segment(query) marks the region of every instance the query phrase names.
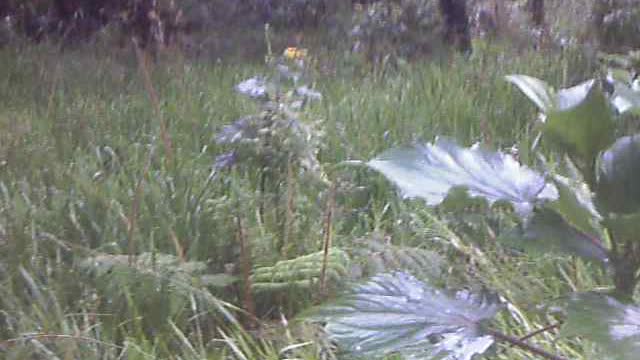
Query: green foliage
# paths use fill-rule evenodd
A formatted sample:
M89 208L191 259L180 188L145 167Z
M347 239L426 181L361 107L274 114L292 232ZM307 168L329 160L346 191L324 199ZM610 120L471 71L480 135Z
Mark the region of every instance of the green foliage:
M606 99L595 80L590 80L573 87L556 91L544 82L524 75L509 75L506 79L515 84L539 107L543 114L540 127L543 134L548 137L551 143L561 147L565 151L575 158L584 167L587 172L592 171L594 162L598 153L603 150L613 142L614 130L614 123L607 105Z
M531 218L519 229L501 239L511 243L516 246L531 251L544 254L562 254L577 255L587 259L607 262L609 257L607 250L599 239L584 233L572 226L558 213L548 208L544 208L536 210Z
M501 200L512 204L522 219L519 225L501 239L508 239L526 249L551 254L564 253L598 261L611 268L616 298L631 302L639 280L640 256L637 245L638 175L639 154L636 135L621 137L612 146L616 124L609 104L615 97L607 96L593 79L571 88L556 91L540 80L520 74L506 77L541 109L541 134L561 152L558 157L565 160L565 166L546 167L544 176L522 165L509 155L482 150L477 146L465 149L453 143L441 140L412 148L389 150L366 164L379 171L397 186L404 196L424 199L429 206L440 206L444 210L464 206L484 206L465 195L481 197L491 204ZM433 330L429 322L422 323L413 318L419 311L411 302L410 287L403 287L403 279L388 274L373 278L371 283L355 289L345 304L328 305L327 331L352 353L378 357L393 352L407 353L409 357L440 358L445 356L435 340L426 345L419 342L428 339ZM637 356L636 308L623 306L615 298L578 297L568 306L567 327L579 335L590 331L590 338L615 354L616 358L625 359ZM393 313L396 298L404 294L402 318L396 321L390 316L387 327L370 312ZM492 332L494 337L547 358L555 357L502 334ZM429 306L447 314L451 309L451 304L435 302ZM474 343L478 334L462 332L460 339ZM471 358L474 352L453 354L451 358ZM427 354L416 355L413 341ZM388 286L385 280L393 279L399 287ZM413 287L426 286L411 279ZM438 319L437 315L431 314L421 318ZM423 290L414 299L421 303ZM456 310L465 308L457 303ZM446 344L446 334L440 337ZM464 345L455 348L463 351Z
M442 202L452 188L465 187L471 196L481 196L492 202L503 200L512 203L518 212L524 216L531 212L534 202L557 198L557 191L553 185L545 183L544 178L526 167L519 164L513 157L501 153L495 154L476 147L469 149L463 149L453 142L439 139L434 143L409 149L391 150L368 162L370 167L379 171L395 183L403 193L403 196L408 198L419 197L425 199L428 205L437 205Z
M619 213L626 213L637 212L640 208L640 184L638 181L640 174L640 135L634 135L620 138L608 149L601 154L598 170L597 200L600 207L605 211Z
M397 272L373 277L367 283L357 286L347 295L336 302L321 309L315 318L327 322L326 329L341 346L359 356L370 358L379 358L392 353L400 353L408 358L431 359L462 359L469 360L477 354L481 354L488 350L493 343L492 337L483 334L480 324L483 320L494 318L499 306L484 297L465 292L453 295L447 294L428 285L405 273Z
M583 336L599 344L606 352L607 358L623 360L636 359L640 354L640 307L624 304L607 295L595 293L580 293L572 296L568 303L567 310L567 323L562 332L564 336Z
M252 242L254 263L263 266L317 251L322 233L322 210L327 195L323 186L307 186L306 171L294 172L294 215L288 255L285 259L279 248L286 205L286 181L268 183L264 197L257 190L262 169L248 162L233 169L210 171L215 157L231 150L252 150L240 144L216 144L215 137L224 127L247 114L262 115L261 103L250 102L230 91L242 80L267 70L251 65L214 64L160 54L150 69L175 154L171 162L158 143L158 122L139 78L132 54L118 48L70 49L60 53L45 43L40 46L0 49L0 294L0 358L157 359L284 359L335 359L332 348L316 326L300 332L290 321L273 321L279 310L288 315L309 297L317 298L317 293L308 289L280 291L262 304L270 316L256 332L233 327L221 309L199 297L206 290L219 300L239 304L238 281L221 288L238 277L237 227L233 215L241 213L248 240ZM338 75L319 76L311 88L322 90L322 103L306 102L302 116L304 123L322 119L318 161L322 165L367 158L389 146L448 132L468 144L482 139L502 147L529 142L526 102L501 81L503 73L528 72L560 84L565 76L557 63L567 64L569 80L582 77L583 61L571 53L505 55L500 48L488 47L467 57L452 57L446 67L438 62L411 64L396 72L371 75L343 65L341 55L330 54L329 65L336 61ZM445 221L429 221L433 213L389 199L388 185L360 167L341 167L337 189L333 244L351 254L351 264L364 264L366 274L399 268L431 278L429 266L435 265L433 284L450 283L453 274L496 285L520 309L522 317L501 313L496 326L525 335L516 325L521 321L531 328L545 325L546 317L527 304L535 299L559 296L570 287L585 288L604 284L601 273L585 264L504 258L502 253L470 246L476 239L452 236ZM131 239L135 246L133 259L147 259L145 271L125 264L97 279L76 266L99 254L126 254ZM588 344L579 340L553 342L552 336L541 336L540 343L579 358L594 354ZM385 235L385 244L366 246L352 241L376 230ZM181 262L200 264L191 276L179 270ZM508 348L498 359L522 358L524 353ZM137 217L132 210L137 183L142 183ZM153 267L153 254L166 265ZM284 94L296 88L289 79ZM258 216L263 197L265 217ZM273 172L285 180L285 171ZM567 277L553 278L559 271ZM528 298L525 290L536 293Z
M252 274L251 279L253 290L257 292L269 292L280 291L295 287L312 291L318 286L322 275L324 253L323 251L301 256L293 259L278 261L275 265L266 267L257 267ZM333 248L329 251L325 277L329 283L335 286L344 283L349 277L349 257L345 252L338 248Z

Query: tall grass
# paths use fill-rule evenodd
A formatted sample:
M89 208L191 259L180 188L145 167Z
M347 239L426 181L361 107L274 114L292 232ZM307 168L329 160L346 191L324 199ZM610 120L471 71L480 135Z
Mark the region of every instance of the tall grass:
M242 330L231 314L242 301L239 284L209 285L180 280L179 287L169 279L137 278L133 269L116 278L116 286L103 286L98 278L82 270L81 262L100 254L128 254L134 241L136 253L171 254L181 261L205 262L207 273L236 273L240 249L236 239L236 213L242 212L247 233L254 246L253 263L272 266L281 256L275 247L278 225L258 221L256 196L248 184L252 174L234 171L210 177L215 156L224 151L213 140L220 127L256 110L254 105L233 93L234 84L262 69L254 64L236 65L195 62L176 56L160 60L149 68L173 150L172 161L167 163L158 121L132 52L111 53L101 49L58 52L46 46L0 49L0 320L0 355L10 359L38 358L65 359L148 359L155 358L206 359L331 358L332 350L312 328L283 328L283 321L274 322L278 335L257 337ZM502 148L529 142L535 109L502 79L508 73L527 73L559 86L578 82L592 70L578 53L525 53L517 55L481 43L474 54L406 65L362 76L350 68L337 68L338 75L318 75L316 86L324 93L323 102L310 108L309 117L323 119L324 140L319 159L326 164L337 164L345 160L364 160L391 146L447 135L466 143L480 141ZM337 194L334 245L355 248L354 239L378 230L389 234L394 242L431 247L437 246L421 237L434 225L420 216L416 206L396 201L386 182L363 169L349 167L342 175L352 186ZM589 288L601 283L597 273L576 262L535 263L525 259L507 259L497 250L484 254L500 267L488 269L480 278L519 304L531 303L525 294L535 283L543 297L556 296L569 287ZM284 188L277 204L295 209L295 214L288 214L288 242L294 244L292 256L321 250L324 197L287 199ZM274 320L288 303L299 310L315 300L312 295L296 292L259 300L258 311ZM510 329L517 322L532 329L546 321L535 309L521 308L521 316L505 316L503 327ZM566 343L554 345L548 336L542 342L578 359L591 351L587 345ZM514 358L516 350L505 350L497 358ZM413 218L411 224L397 225L406 218ZM242 193L242 209L238 209L238 193ZM551 280L560 272L565 280ZM198 297L201 290L210 295Z

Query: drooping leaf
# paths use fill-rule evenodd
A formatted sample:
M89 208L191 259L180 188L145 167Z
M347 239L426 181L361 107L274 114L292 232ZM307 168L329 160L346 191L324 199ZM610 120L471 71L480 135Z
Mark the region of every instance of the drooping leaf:
M551 208L545 207L536 210L531 218L526 221L520 229L517 229L501 237L501 240L534 253L576 255L586 259L604 262L608 262L608 252L599 238L581 231L567 222L561 215Z
M627 136L620 138L607 150L600 155L598 170L596 195L598 204L605 210L618 213L631 213L640 210L640 134L631 136Z
M598 344L611 359L624 360L635 360L640 358L640 307L623 304L611 297L602 294L590 293L585 293L574 295L567 306L567 321L561 333L566 336L582 336Z
M357 287L339 303L325 305L316 318L326 322L326 329L330 336L344 349L356 355L370 359L379 358L392 353L399 353L412 359L469 360L475 355L485 353L493 343L493 338L482 333L480 322L492 319L500 308L485 297L475 296L468 292L460 292L454 297L432 287L403 272L377 275L366 283Z
M591 164L599 152L609 146L613 140L614 123L606 98L594 79L586 81L578 85L555 92L551 87L541 80L524 75L511 75L506 77L508 81L513 83L528 97L537 105L544 115L544 122L542 126L543 134L553 143L559 146L572 155L578 156L587 164Z
M578 230L589 234L595 237L601 236L602 229L599 223L601 217L594 205L591 192L587 185L579 180L556 175L553 179L559 194L558 200L548 203L547 206L553 209L558 213L572 226Z
M514 84L531 100L535 103L542 112L545 112L553 108L554 104L553 98L554 94L554 90L545 82L539 79L525 75L519 75L511 75L505 76L506 80Z
M420 145L410 148L389 150L366 164L381 172L399 188L405 198L422 198L430 205L439 205L453 187L465 187L471 196L481 196L491 203L501 199L512 203L518 213L524 216L528 215L536 203L545 200L557 198L557 191L553 185L546 182L543 176L520 164L512 156L498 152L489 152L478 147L462 148L450 140L439 139L433 144Z
M595 80L590 80L576 86L558 91L555 98L555 106L546 113L547 118L543 128L543 133L552 141L557 143L563 147L571 154L580 156L585 162L589 163L593 161L599 152L603 150L614 141L614 122L606 99Z

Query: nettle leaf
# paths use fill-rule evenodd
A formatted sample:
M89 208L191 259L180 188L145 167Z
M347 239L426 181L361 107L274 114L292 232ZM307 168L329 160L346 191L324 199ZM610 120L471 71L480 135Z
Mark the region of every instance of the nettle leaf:
M580 157L589 165L600 151L610 145L613 140L614 126L613 119L605 96L593 78L573 87L556 91L543 81L523 75L511 75L506 77L508 81L513 83L538 106L544 114L545 121L542 125L543 134L553 142L562 147L571 154Z
M602 206L605 210L618 213L632 213L640 210L640 133L632 136L627 136L620 138L607 150L601 154L598 165L597 188L596 192L598 205Z
M531 218L526 221L521 228L513 231L500 239L530 252L548 254L559 254L576 255L589 260L594 260L606 263L608 260L608 251L597 237L582 231L568 223L560 214L551 208L545 207L536 210Z
M635 360L640 358L640 307L623 304L611 297L602 294L592 293L582 293L572 297L567 308L567 319L562 331L564 336L581 336L593 341L602 347L611 358L619 360Z
M546 182L544 177L516 161L512 156L499 152L489 152L478 147L462 148L450 140L439 139L433 144L419 145L409 148L388 150L366 164L381 172L399 188L405 198L422 198L430 205L438 205L444 200L450 190L455 187L465 187L471 196L485 197L490 204L501 199L512 203L519 214L525 216L529 214L535 204L543 200L556 199L558 195L554 185Z
M377 275L366 283L357 287L340 302L323 306L317 318L326 322L326 332L344 349L356 355L371 358L380 358L392 353L399 353L406 357L414 359L469 360L475 355L481 354L488 350L494 341L492 337L482 333L480 323L493 318L499 309L497 304L489 301L484 297L476 296L464 290L453 297L430 286L403 272Z

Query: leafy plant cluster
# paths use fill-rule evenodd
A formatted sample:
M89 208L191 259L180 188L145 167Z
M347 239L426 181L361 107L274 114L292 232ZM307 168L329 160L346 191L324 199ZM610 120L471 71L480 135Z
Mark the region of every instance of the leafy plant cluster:
M492 211L512 210L513 221L490 236L514 249L547 256L572 255L601 268L610 276L610 287L605 290L568 294L559 306L564 324L560 333L566 336L580 336L592 340L615 359L636 359L640 354L640 308L634 298L640 278L640 247L638 241L640 210L640 134L616 136L621 130L619 113L638 112L636 91L630 78L617 79L611 75L606 79L593 78L571 88L556 90L541 80L525 75L510 75L505 78L517 87L537 106L540 113L535 126L539 134L531 149L538 154L538 166L530 167L522 164L509 154L491 151L478 144L466 149L445 137L427 144L389 150L368 162L369 167L381 173L397 186L403 198L419 198L443 211L452 205L465 207L479 202ZM504 342L546 359L564 359L555 354L495 330L491 325L501 311L510 306L507 298L472 292L449 292L439 289L432 280L422 282L404 272L378 274L364 284L355 287L342 299L319 309L316 319L326 323L326 330L344 349L361 356L380 357L396 353L412 358L429 359L470 359L489 350L494 342ZM551 152L540 151L541 144Z

